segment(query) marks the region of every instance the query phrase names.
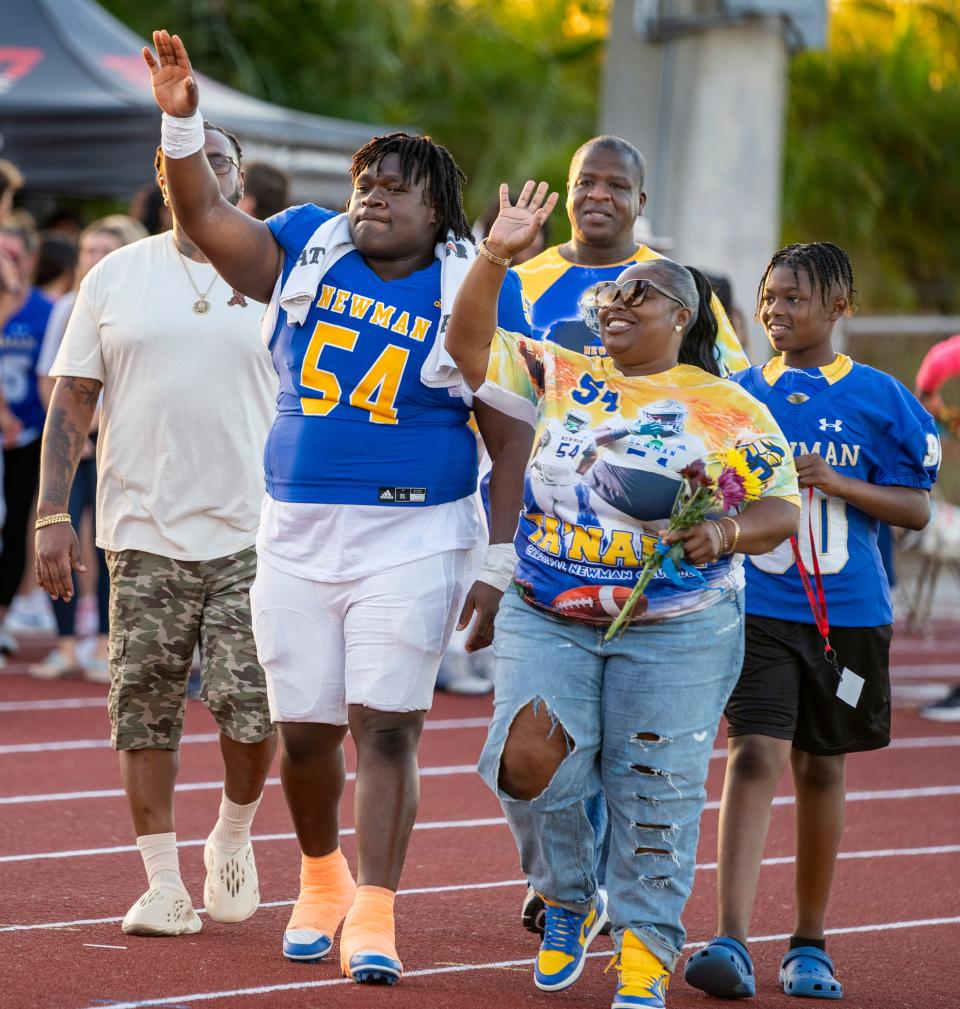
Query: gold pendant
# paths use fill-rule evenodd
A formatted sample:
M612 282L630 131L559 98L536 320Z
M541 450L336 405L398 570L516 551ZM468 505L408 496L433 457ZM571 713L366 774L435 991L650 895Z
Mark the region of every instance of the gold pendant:
M211 304L202 297L193 304L193 313L200 315L206 314L209 310Z

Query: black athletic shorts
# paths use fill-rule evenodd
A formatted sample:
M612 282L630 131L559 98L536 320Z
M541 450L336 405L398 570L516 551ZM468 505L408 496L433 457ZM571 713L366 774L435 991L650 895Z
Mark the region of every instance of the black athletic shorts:
M832 755L882 748L890 743L890 709L889 650L893 626L830 628L830 642L836 651L838 665L860 675L865 681L856 709L837 697L838 675L824 656L824 643L815 625L747 615L745 619L745 654L742 672L725 709L729 736L756 734L792 741L794 749L818 755Z

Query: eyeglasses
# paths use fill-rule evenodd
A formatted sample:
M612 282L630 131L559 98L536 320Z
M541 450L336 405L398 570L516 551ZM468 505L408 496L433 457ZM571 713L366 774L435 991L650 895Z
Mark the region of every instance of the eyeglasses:
M207 156L208 163L216 175L226 175L230 173L231 168L235 168L239 171L239 163L233 159L223 155L216 154Z
M683 307L687 307L682 300L653 281L646 278L629 280L621 284L614 281L605 281L597 284L595 290L596 304L598 308L610 308L618 296L625 308L630 308L641 304L644 300L650 287L654 289Z

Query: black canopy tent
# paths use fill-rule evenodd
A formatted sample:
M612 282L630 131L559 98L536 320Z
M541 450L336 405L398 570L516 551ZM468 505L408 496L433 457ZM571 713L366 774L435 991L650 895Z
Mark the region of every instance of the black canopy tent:
M128 198L152 175L153 152L159 140L159 116L140 51L143 41L91 0L0 0L0 156L14 162L25 175L29 193L66 196ZM289 170L294 177L294 197L339 206L348 190L347 177L350 154L375 134L389 129L301 113L249 97L198 74L202 111L207 118L238 134L247 160L262 159Z

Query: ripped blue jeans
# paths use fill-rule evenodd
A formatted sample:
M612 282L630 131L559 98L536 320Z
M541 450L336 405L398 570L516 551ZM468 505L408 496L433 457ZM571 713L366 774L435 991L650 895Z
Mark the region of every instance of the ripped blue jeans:
M508 589L495 622L495 711L479 766L480 773L499 798L519 850L523 871L538 893L573 910L584 911L596 894L595 835L584 804L603 789L610 819L610 847L606 875L610 917L618 949L628 928L672 971L686 939L681 917L692 887L707 771L720 716L740 673L743 650L743 593L724 595L709 609L629 628L622 637L604 644L604 629L556 617L527 605ZM499 787L500 758L513 720L529 704L569 738L568 752L543 793L528 802L511 797Z

